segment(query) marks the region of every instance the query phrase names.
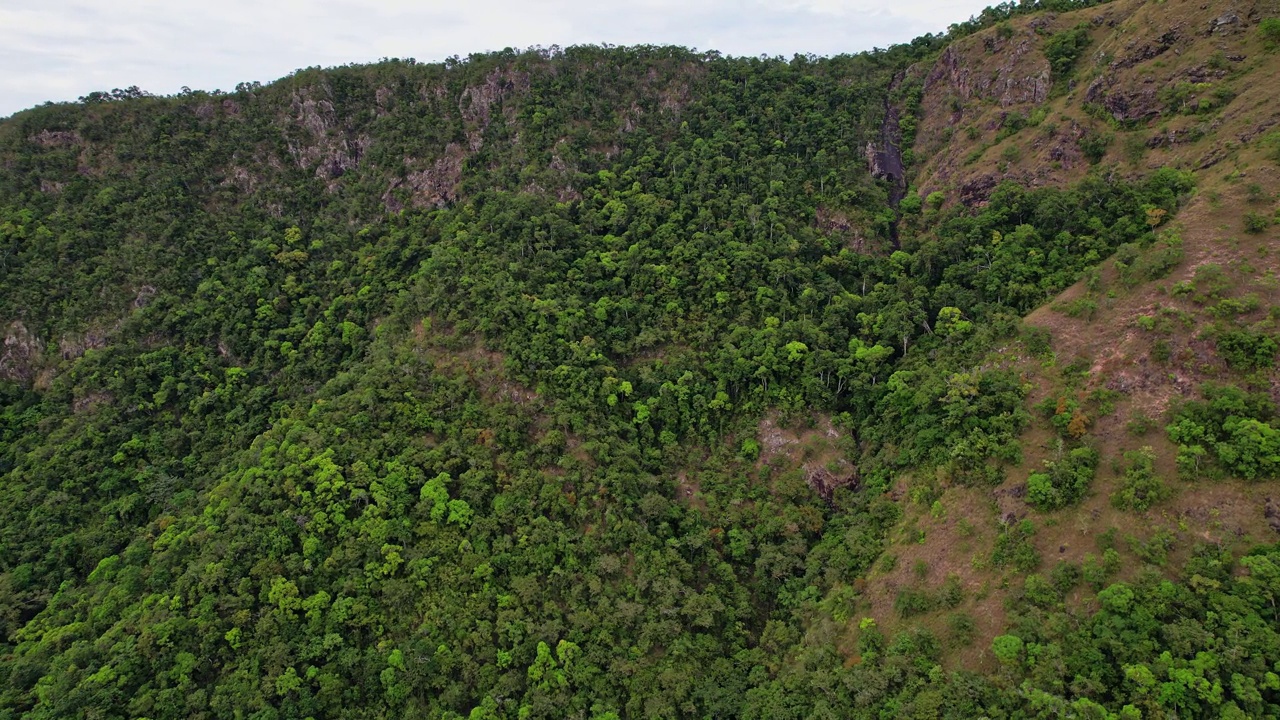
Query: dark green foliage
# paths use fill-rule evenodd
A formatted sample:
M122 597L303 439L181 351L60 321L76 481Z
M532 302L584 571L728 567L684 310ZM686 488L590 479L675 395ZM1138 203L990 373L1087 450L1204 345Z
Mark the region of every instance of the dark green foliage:
M1153 280L1163 278L1169 275L1171 271L1181 263L1185 256L1181 237L1175 233L1163 233L1161 238L1147 251L1140 264L1140 268L1146 280Z
M1102 709L1126 717L1140 717L1136 712L1124 713L1127 707L1153 713L1176 706L1180 716L1216 717L1263 717L1276 711L1280 681L1276 681L1272 659L1280 648L1276 611L1270 601L1277 589L1280 548L1264 547L1238 561L1248 572L1246 576L1232 575L1233 558L1212 547L1198 547L1185 569L1187 584L1176 584L1155 573L1145 574L1132 584L1117 583L1099 591L1097 612L1063 611L1037 604L1027 596L1015 610L1010 633L996 639L992 649L1009 674L1008 681L1033 707L1061 707L1061 716L1072 716L1067 707L1080 708L1084 697L1097 708L1086 717L1103 717ZM1220 688L1214 692L1197 693L1196 688Z
M1027 481L1027 502L1041 511L1055 510L1079 502L1087 492L1096 472L1099 457L1097 451L1084 445L1071 450L1057 459L1045 461L1045 470L1031 474Z
M1094 128L1090 128L1078 139L1078 144L1082 153L1091 164L1097 164L1102 160L1114 139L1113 134Z
M1069 75L1079 58L1091 43L1089 23L1081 23L1068 30L1057 33L1050 37L1044 44L1044 53L1050 64L1051 70L1055 79L1061 79Z
M1265 150L1267 155L1272 162L1280 165L1280 132L1271 132L1261 138L1259 142L1260 146ZM1280 47L1279 43L1276 47Z
M1024 325L1021 331L1020 338L1030 354L1035 357L1044 358L1050 355L1052 350L1051 335L1047 329L1038 326Z
M1041 563L1041 558L1034 545L1030 541L1036 531L1034 524L1029 520L1025 519L1003 527L996 540L991 557L992 564L998 567L1011 566L1020 572L1029 572L1038 568Z
M1140 437L1148 432L1157 426L1156 421L1152 418L1144 413L1139 412L1132 417L1126 424L1126 430L1129 434Z
M1267 48L1273 50L1280 47L1280 18L1274 17L1270 17L1262 20L1258 28L1258 34L1262 39Z
M1127 466L1120 486L1112 497L1112 504L1117 508L1135 511L1145 511L1153 505L1169 496L1169 491L1162 480L1157 476L1154 467L1155 455L1151 447L1144 447L1138 450L1127 451L1124 455Z
M1244 220L1244 228L1247 233L1258 234L1264 232L1272 223L1271 218L1264 214L1250 211L1245 213Z
M965 613L957 612L949 615L947 619L948 628L950 632L950 644L954 647L965 647L972 644L976 630L976 624L972 617Z
M1179 448L1177 461L1180 473L1192 478L1218 468L1231 474L1251 480L1275 477L1280 473L1280 430L1274 426L1275 406L1266 393L1250 393L1233 386L1209 384L1201 389L1205 400L1188 402L1176 410L1173 422L1166 427L1169 437Z
M1246 329L1237 329L1219 333L1216 340L1218 352L1231 367L1237 369L1257 369L1273 367L1278 349L1275 339L1269 335L1257 333Z
M884 492L905 469L972 484L998 484L1029 419L1019 374L982 364L994 344L1019 335L1019 318L1122 245L1150 246L1149 208L1174 212L1191 176L1167 170L1130 184L1092 176L1073 188L1028 190L1007 182L978 210L932 202L896 252L856 252L828 211L851 217L868 242L892 244L889 188L865 174L861 148L878 135L891 79L942 46L934 37L855 57L765 60L655 47L502 52L428 65L406 62L303 71L272 85L159 99L132 89L24 112L0 124L0 316L11 336L0 395L0 717L962 717L1019 715L1042 697L1008 692L990 678L938 670L939 641L925 633L859 636L866 663L849 665L824 631L826 608L874 565L901 510ZM858 475L840 487L814 487L755 434L764 413L830 415ZM1026 520L1002 531L992 562L1026 572L1039 565ZM963 587L954 576L925 595L900 597L901 614L960 605ZM1069 10L1092 2L1000 5L976 23L1042 8ZM1083 461L1071 451L1057 492L1078 497ZM904 135L913 131L920 86L900 85ZM1047 586L1060 597L1071 572L1054 569ZM973 625L955 621L952 634L962 643Z
M916 588L906 588L898 592L894 602L894 609L901 617L906 618L932 610L938 605L935 597L926 591Z

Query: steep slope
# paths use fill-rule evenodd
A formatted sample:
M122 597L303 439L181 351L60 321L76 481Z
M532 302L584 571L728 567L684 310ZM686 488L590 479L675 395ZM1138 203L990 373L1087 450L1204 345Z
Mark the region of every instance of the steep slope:
M1080 11L1013 19L949 45L933 63L918 65L912 73L924 89L915 154L924 159L916 179L923 195L940 189L953 200L979 200L1003 178L1031 186L1060 184L1078 179L1102 162L1130 175L1164 167L1203 170L1221 162L1277 124L1272 82L1278 61L1257 26L1267 11L1263 3L1225 5L1188 2L1118 3Z
M1116 552L1111 577L1131 580L1148 570L1187 581L1186 561L1206 546L1239 554L1275 539L1280 529L1273 485L1215 462L1212 444L1198 462L1164 428L1215 386L1237 387L1280 399L1280 381L1266 346L1275 331L1277 259L1274 254L1280 167L1274 128L1280 121L1272 80L1280 73L1280 57L1255 24L1264 15L1260 6L1117 2L1099 8L1013 20L954 43L935 61L912 69L924 82L916 156L926 158L914 179L921 195L938 192L936 203L983 204L1000 181L1046 186L1071 184L1091 172L1115 179L1173 166L1195 171L1197 193L1176 216L1151 215L1158 239L1148 247L1128 246L1026 318L1025 339L994 352L985 362L1017 370L1030 389L1027 401L1044 413L1021 437L1025 457L992 489L941 485L926 472L901 481L908 508L889 553L895 560L867 576L868 614L895 629L904 614L945 636L957 622L980 637L992 638L1027 610L1028 587L1070 567L1100 567L1105 550ZM1061 463L1073 445L1090 448L1099 455L1097 476L1079 505L1038 509L1028 478L1048 463ZM1115 506L1145 447L1152 452L1154 473L1165 487L1149 507L1122 509ZM1024 518L1036 529L1020 538L1037 559L1024 570L993 566L992 547ZM1075 59L1060 72L1050 69L1053 42L1082 28ZM988 643L958 648L950 661L968 667L997 665ZM1075 585L1058 600L1069 608L1090 608L1095 594ZM947 611L930 610L929 598L949 590L965 597ZM1105 139L1088 158L1090 138Z
M505 52L430 65L402 62L301 72L268 86L158 99L132 89L31 110L0 123L0 323L6 330L0 379L0 717L780 717L1263 716L1280 708L1280 563L1267 488L1280 471L1274 360L1276 105L1265 92L1277 69L1265 8L1120 1L996 7L945 36L858 56L761 61L653 47ZM867 162L868 150L902 142L903 177Z

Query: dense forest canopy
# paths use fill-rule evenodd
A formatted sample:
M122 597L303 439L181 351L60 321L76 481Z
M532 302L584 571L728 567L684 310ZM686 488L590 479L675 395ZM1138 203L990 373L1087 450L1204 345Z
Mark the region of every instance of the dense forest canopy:
M1114 585L1107 562L1029 574L1007 630L993 645L1000 672L943 671L940 638L923 629L887 635L858 614L857 589L902 511L891 491L899 474L920 469L956 485L997 485L1023 456L1018 434L1034 420L1018 373L985 360L996 343L1037 343L1019 319L1118 250L1179 247L1162 225L1195 189L1192 174L1167 168L1124 180L1097 174L1063 189L1002 184L979 206L911 195L895 207L895 180L873 177L865 156L886 137L909 149L922 88L911 66L933 58L948 42L1019 14L1087 5L1001 5L943 35L882 51L829 58L733 58L666 47L580 47L302 71L271 85L157 98L133 89L25 111L0 124L0 320L7 332L0 393L0 717L168 717L1058 717L1263 716L1280 712L1280 549L1266 547L1240 559L1205 545L1178 584L1154 572ZM1178 437L1217 449L1220 463L1235 468L1240 432L1276 435L1268 399L1224 394L1183 411ZM1059 409L1065 457L1030 481L1033 502L1050 509L1079 502L1099 462ZM844 459L820 471L798 467L759 441L760 422L811 423L823 417ZM1033 526L1004 527L991 560L1035 572L1043 561L1019 543ZM1093 586L1099 603L1067 610L1061 599L1075 586ZM839 628L858 625L857 648L841 647ZM1251 472L1274 476L1269 458Z

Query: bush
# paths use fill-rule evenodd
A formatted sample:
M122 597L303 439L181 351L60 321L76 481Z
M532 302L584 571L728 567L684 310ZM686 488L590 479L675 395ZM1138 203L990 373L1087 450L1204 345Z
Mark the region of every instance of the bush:
M1119 509L1145 511L1157 502L1168 497L1169 493L1162 480L1156 476L1154 469L1155 452L1148 446L1139 450L1126 452L1124 456L1129 465L1126 471L1120 489L1112 496L1112 504Z
M1050 571L1049 580L1060 597L1065 597L1070 591L1074 589L1081 579L1082 575L1080 567L1062 560Z
M970 615L963 613L953 613L948 618L948 624L950 631L950 644L954 647L964 647L971 644L976 630L976 623Z
M1114 139L1113 134L1091 129L1086 131L1078 141L1079 148L1086 158L1091 164L1098 164L1106 154L1107 149Z
M1045 43L1044 52L1050 64L1053 76L1057 79L1064 77L1070 73L1078 59L1090 43L1089 28L1088 23L1080 23L1071 29L1055 34Z
M1164 363L1169 361L1172 356L1172 349L1168 340L1161 338L1152 343L1151 357L1158 362Z
M1019 662L1024 646L1024 642L1019 637L1012 635L1001 635L993 639L992 648L993 653L1000 662L1005 665L1012 665Z
M1031 572L1041 565L1041 558L1032 541L1037 529L1030 520L1023 520L1015 524L1005 527L997 537L991 559L992 565L999 567L1011 565L1020 572Z
M926 591L922 589L908 588L898 592L894 602L895 611L904 619L931 611L936 605L936 600Z
M1276 341L1270 336L1242 329L1223 332L1217 338L1216 342L1219 355L1233 368L1244 370L1269 368L1273 366L1278 348Z
M1152 248L1142 260L1140 264L1143 275L1152 280L1166 277L1184 258L1183 243L1181 237L1172 233L1166 233L1164 237Z
M1136 436L1144 435L1156 426L1155 420L1144 413L1136 412L1130 419L1126 425L1126 429L1129 434Z
M1035 606L1043 608L1051 607L1057 604L1060 598L1054 587L1039 574L1030 574L1024 579L1023 594L1023 599Z
M1052 349L1050 332L1045 328L1034 326L1024 325L1020 334L1020 338L1029 353L1038 358L1044 358L1050 356Z
M1249 393L1232 386L1206 385L1202 390L1206 400L1186 403L1178 410L1173 421L1166 429L1171 440L1179 445L1177 461L1180 473L1188 477L1196 477L1204 473L1207 460L1215 460L1223 469L1246 479L1274 477L1280 474L1280 430L1271 424L1274 413L1274 405L1267 393Z
M1045 470L1030 474L1027 483L1027 502L1038 510L1047 511L1058 509L1075 503L1083 498L1094 478L1099 458L1098 452L1088 446L1072 449L1064 458L1057 461L1045 461Z
M1133 270L1141 254L1138 245L1131 243L1125 243L1118 247L1113 257L1113 265L1122 283L1130 285L1136 282Z
M1280 18L1265 18L1260 24L1258 32L1266 47L1273 50L1280 47Z
M1271 225L1271 219L1267 216L1263 214L1255 212L1247 212L1244 217L1244 227L1245 231L1252 234L1256 234L1264 232Z
M1267 156L1274 162L1280 163L1280 130L1269 134L1263 137L1260 144L1265 148Z
M938 592L937 601L943 608L953 609L961 604L964 599L964 589L959 577L955 575L951 575L947 579Z

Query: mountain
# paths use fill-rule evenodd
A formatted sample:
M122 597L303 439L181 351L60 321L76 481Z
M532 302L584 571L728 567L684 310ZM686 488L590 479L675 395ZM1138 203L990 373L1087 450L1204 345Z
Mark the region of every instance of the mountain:
M998 5L936 37L839 58L735 58L668 47L571 47L302 71L269 85L158 98L132 87L22 111L0 126L0 718L83 718L1268 717L1280 713L1280 501L1271 484L1280 472L1277 371L1280 18L1267 2L1058 2Z

